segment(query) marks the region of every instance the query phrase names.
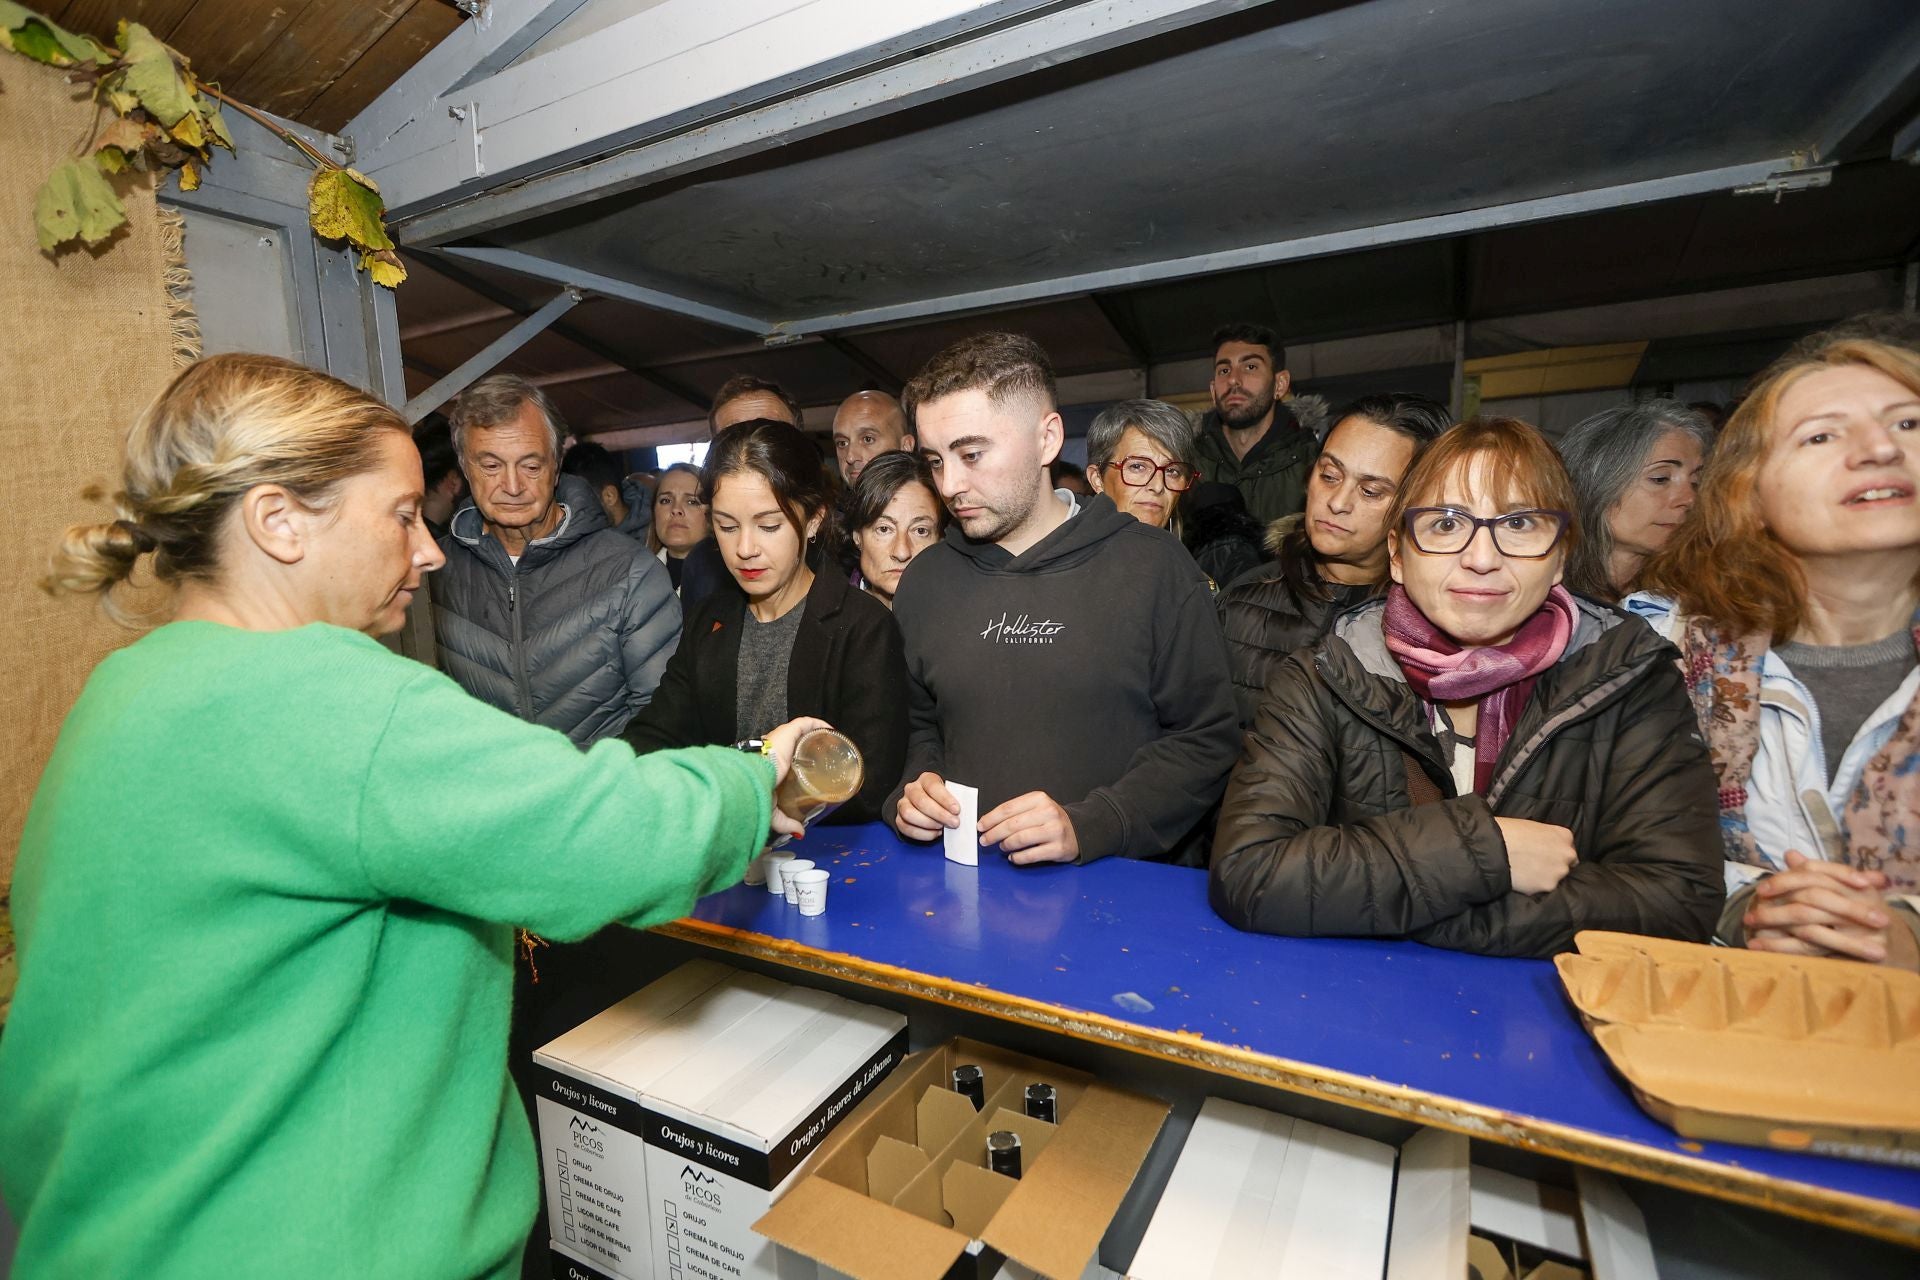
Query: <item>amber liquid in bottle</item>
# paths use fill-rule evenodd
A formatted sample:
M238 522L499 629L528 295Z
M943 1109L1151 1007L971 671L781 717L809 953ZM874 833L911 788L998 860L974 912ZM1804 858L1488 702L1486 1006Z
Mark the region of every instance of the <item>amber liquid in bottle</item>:
M796 746L794 758L786 776L774 793L776 807L808 828L858 793L864 780L864 764L857 746L846 736L833 729L816 729L804 735ZM777 848L787 842L783 836L771 846Z

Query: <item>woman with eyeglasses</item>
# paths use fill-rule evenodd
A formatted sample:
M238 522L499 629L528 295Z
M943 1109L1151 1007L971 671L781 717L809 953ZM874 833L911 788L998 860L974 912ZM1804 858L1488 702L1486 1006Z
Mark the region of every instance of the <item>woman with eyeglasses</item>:
M1138 399L1118 402L1099 413L1089 430L1087 477L1095 493L1107 495L1117 509L1153 527L1180 533L1178 510L1181 498L1199 478L1196 436L1188 417L1174 406L1155 400Z
M1721 898L1714 778L1671 647L1626 613L1574 597L1558 584L1573 540L1571 483L1551 445L1529 424L1498 418L1471 420L1444 433L1409 470L1389 519L1387 596L1344 615L1319 645L1290 655L1272 675L1226 794L1213 848L1210 889L1215 910L1240 929L1288 935L1396 936L1484 954L1546 956L1568 948L1579 929L1604 929L1703 941L1711 934Z

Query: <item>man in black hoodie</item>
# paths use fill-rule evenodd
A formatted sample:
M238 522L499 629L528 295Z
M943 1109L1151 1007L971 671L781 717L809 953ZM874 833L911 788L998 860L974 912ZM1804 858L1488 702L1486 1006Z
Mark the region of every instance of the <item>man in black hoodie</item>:
M964 340L935 357L907 387L902 401L955 522L944 539L913 560L894 602L908 658L910 738L904 783L888 800L884 815L904 837L932 840L960 821L947 778L979 788L981 844L1000 847L1016 863L1089 860L1112 855L1202 863L1205 843L1194 830L1220 795L1241 746L1225 651L1206 579L1173 536L1120 513L1105 496L1081 499L1051 488L1048 469L1064 439L1051 368L1038 344L1019 335L988 333Z

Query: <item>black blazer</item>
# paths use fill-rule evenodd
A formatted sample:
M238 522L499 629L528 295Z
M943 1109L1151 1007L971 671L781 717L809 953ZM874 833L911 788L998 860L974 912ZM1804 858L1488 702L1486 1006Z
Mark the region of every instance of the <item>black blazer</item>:
M904 766L907 736L906 669L902 637L890 610L848 582L830 562L816 572L789 661L787 696L790 717L817 716L843 732L861 749L866 776L860 793L834 813L832 822L864 822L878 819L883 799L898 785ZM622 736L639 753L698 745L722 745L734 742L739 648L747 597L730 583L688 608L681 639L648 706L631 719Z

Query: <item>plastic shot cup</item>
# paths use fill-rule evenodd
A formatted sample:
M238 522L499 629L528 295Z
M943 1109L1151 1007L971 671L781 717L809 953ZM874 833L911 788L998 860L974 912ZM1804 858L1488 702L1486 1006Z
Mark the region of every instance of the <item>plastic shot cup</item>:
M796 887L797 905L802 916L819 916L825 913L830 873L813 867L797 873L789 871L789 879Z
M810 860L795 857L784 863L781 869L784 896L789 905L798 905L798 890L794 878L798 873L814 870L814 863Z
M786 865L796 860L796 855L776 850L763 856L762 861L766 889L769 894L778 896L784 894L783 873Z

